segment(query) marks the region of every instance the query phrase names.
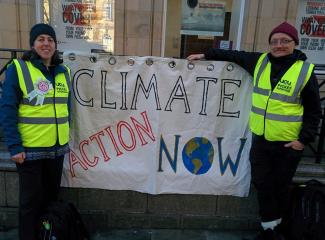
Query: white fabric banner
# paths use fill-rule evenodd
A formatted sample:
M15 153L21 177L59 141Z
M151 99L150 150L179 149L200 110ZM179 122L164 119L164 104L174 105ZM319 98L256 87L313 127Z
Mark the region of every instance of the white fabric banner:
M251 143L251 136L248 126L249 112L251 105L252 80L249 74L237 65L228 62L199 61L191 63L186 60L154 57L135 57L102 55L90 56L85 53L67 52L64 56L64 61L72 70L73 83L72 114L70 144L71 152L66 158L62 183L63 186L107 189L114 190L131 190L153 194L169 193L247 196L249 191L250 177L249 151Z

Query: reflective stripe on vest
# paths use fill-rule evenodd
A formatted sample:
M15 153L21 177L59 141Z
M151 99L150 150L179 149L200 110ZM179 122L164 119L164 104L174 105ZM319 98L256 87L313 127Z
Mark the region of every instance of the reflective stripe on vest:
M302 122L302 116L289 116L276 114L270 113L265 113L267 112L263 109L258 108L253 106L251 110L254 113L263 116L267 119L279 121L288 122Z
M20 123L31 124L60 124L67 123L68 121L68 117L56 118L45 118L47 117L40 118L24 117L20 117L19 120Z
M69 91L71 86L70 81L70 73L68 67L64 74L60 73L55 76L55 86L44 95L44 101L40 104L36 105L38 96L30 100L29 99L28 94L32 93L36 88L36 83L41 79L45 81L46 79L40 70L32 65L30 61L14 60L17 71L20 87L23 93L23 99L19 106L18 128L22 138L23 146L28 147L47 147L54 146L58 140L60 145L64 145L68 142L69 134L68 109L67 107Z
M55 103L60 104L58 103L63 104L67 104L68 102L68 97L56 97L55 99L52 97L47 97L46 99L45 97L43 104L53 104L55 100ZM27 105L35 105L37 100L34 98L33 100L29 101L28 98L24 98L22 101L22 104Z
M268 59L266 54L263 54L258 61L254 74L254 82L252 107L250 117L250 127L253 133L260 135L264 135L267 140L272 141L290 141L298 139L298 136L301 128L303 117L303 108L301 104L300 93L310 78L312 71L314 65L307 62L298 61L291 66L283 76L272 91L270 79L271 64Z

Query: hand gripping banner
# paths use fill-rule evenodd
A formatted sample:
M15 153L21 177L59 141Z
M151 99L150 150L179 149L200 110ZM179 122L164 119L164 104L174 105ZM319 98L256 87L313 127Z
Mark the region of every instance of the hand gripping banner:
M72 85L73 91L71 111L70 153L66 156L62 181L63 186L107 189L114 190L131 190L153 194L169 193L247 196L249 191L250 177L249 151L251 143L251 135L248 129L248 121L251 104L252 80L249 74L237 65L229 62L203 61L190 62L186 60L155 57L141 57L98 55L73 52L66 52L63 60L72 70Z

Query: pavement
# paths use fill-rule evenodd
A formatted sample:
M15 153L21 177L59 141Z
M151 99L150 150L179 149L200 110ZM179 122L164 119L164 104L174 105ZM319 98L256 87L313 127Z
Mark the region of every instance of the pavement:
M92 234L91 240L240 240L243 238L252 238L255 234L255 232L249 231L221 231L193 230L164 229L113 229L111 230L103 231ZM12 229L5 231L0 231L0 240L18 240L18 233L17 229Z

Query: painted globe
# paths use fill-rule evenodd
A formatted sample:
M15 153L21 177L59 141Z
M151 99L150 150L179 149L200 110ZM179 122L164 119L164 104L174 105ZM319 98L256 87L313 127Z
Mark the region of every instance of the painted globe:
M206 173L211 167L213 160L214 155L214 151L213 147L211 143L208 139L201 137L196 137L191 139L185 144L185 145L182 152L183 163L187 170L196 175L198 175Z

